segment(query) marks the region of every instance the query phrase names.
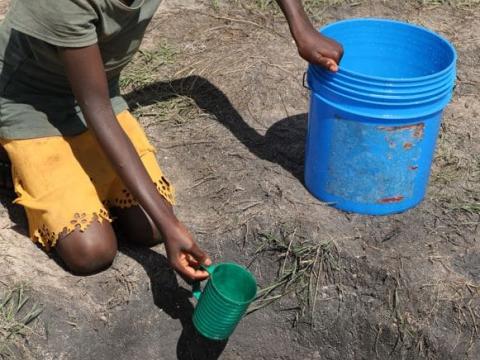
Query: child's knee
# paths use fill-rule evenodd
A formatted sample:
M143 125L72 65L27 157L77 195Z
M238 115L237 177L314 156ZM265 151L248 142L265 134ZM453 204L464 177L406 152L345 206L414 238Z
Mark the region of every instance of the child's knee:
M89 243L79 246L77 255L65 261L70 271L76 274L85 275L94 274L107 268L112 264L117 252L117 248L116 244L105 244L105 241L98 241L98 243Z
M85 232L76 231L59 240L56 248L57 252L63 260L68 268L72 273L84 275L92 274L100 271L111 265L117 253L117 240L113 231L109 223L99 224L94 223Z

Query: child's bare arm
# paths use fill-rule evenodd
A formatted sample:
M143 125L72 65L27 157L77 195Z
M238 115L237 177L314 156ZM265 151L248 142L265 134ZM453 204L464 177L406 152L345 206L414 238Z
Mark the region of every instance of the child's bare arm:
M343 50L342 46L333 40L322 35L314 28L307 16L302 5L301 0L276 0L283 12L289 24L290 30L298 48L299 53L307 62L318 64L332 71L337 71L339 63L343 55Z
M171 265L183 276L190 279L204 279L209 275L205 272L194 269L198 263L210 263L208 257L198 246L193 238L176 217L171 206L158 192L143 165L132 144L115 118L109 97L107 81L98 44L82 48L60 48L59 52L63 60L67 76L69 80L74 94L81 108L89 127L120 177L132 194L152 219L163 235L167 252Z

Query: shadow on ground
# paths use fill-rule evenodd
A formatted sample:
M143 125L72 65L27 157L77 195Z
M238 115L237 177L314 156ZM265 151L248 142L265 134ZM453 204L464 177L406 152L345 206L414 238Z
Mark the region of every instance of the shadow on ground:
M1 189L0 192L0 205L7 210L9 219L12 223L11 229L15 230L15 231L24 236L28 236L28 226L26 217L25 212L22 206L13 203L15 198L15 194L13 190Z
M270 127L264 136L260 134L246 122L234 107L224 93L206 79L198 76L191 76L167 82L158 82L140 89L132 91L125 96L132 110L141 107L169 100L178 96L185 96L193 99L201 110L211 115L224 126L243 144L248 148L251 153L260 158L278 164L303 183L304 157L304 148L307 123L307 114L300 114L280 120Z
M270 127L265 135L261 135L245 121L222 91L202 77L191 76L169 82L159 82L127 94L126 97L132 109L168 100L178 96L185 96L193 99L200 109L213 117L230 131L255 156L281 166L301 182L303 178L303 163L306 126L306 113L282 119ZM174 273L164 256L148 248L134 247L121 243L120 251L140 264L144 269L150 279L153 299L156 306L174 319L178 319L182 326L182 332L177 344L176 354L178 359L212 360L219 358L227 345L227 341L211 341L200 335L193 326L192 319L194 308L190 300L191 292L180 286ZM27 236L27 223L22 207L11 204L15 194L0 194L0 201L8 211L10 219L14 224L13 229ZM57 256L52 256L53 259L61 264Z
M173 319L177 319L181 322L182 328L182 332L177 344L177 358L180 360L213 360L218 358L226 347L227 341L214 341L207 339L199 334L193 326L192 319L194 308L190 301L191 293L179 285L175 274L164 256L148 248L142 247L121 246L120 251L140 264L146 272L151 282L151 286L154 303L158 307Z

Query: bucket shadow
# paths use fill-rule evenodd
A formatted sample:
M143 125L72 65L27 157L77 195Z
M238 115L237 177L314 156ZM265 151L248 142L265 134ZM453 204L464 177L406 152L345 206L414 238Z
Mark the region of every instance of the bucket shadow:
M248 125L231 103L225 94L206 79L198 76L190 76L185 78L174 80L170 82L158 82L137 90L128 93L125 97L133 110L141 106L145 106L164 101L180 96L185 96L191 98L201 110L211 115L224 126L243 144L248 148L251 153L261 159L278 164L303 183L304 157L304 150L307 122L307 113L284 118L270 127L264 136L258 133L255 129Z
M194 308L190 300L192 294L178 284L175 273L169 265L167 259L162 255L148 248L143 247L121 246L120 251L140 264L145 270L150 279L153 299L156 306L160 308L173 319L178 319L182 327L182 332L177 344L176 352L178 360L213 360L218 359L224 350L227 344L227 340L223 341L212 341L200 335L196 330L192 322L192 317Z

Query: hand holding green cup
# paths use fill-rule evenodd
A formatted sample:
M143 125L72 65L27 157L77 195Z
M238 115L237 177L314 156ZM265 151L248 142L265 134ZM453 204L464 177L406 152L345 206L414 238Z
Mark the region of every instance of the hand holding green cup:
M223 340L228 338L233 332L246 311L251 302L255 299L257 287L255 278L246 268L234 263L222 263L205 267L205 269L210 275L209 279L203 291L200 291L199 282L194 285L193 295L197 298L198 302L193 315L193 323L198 332L209 339L218 340Z

